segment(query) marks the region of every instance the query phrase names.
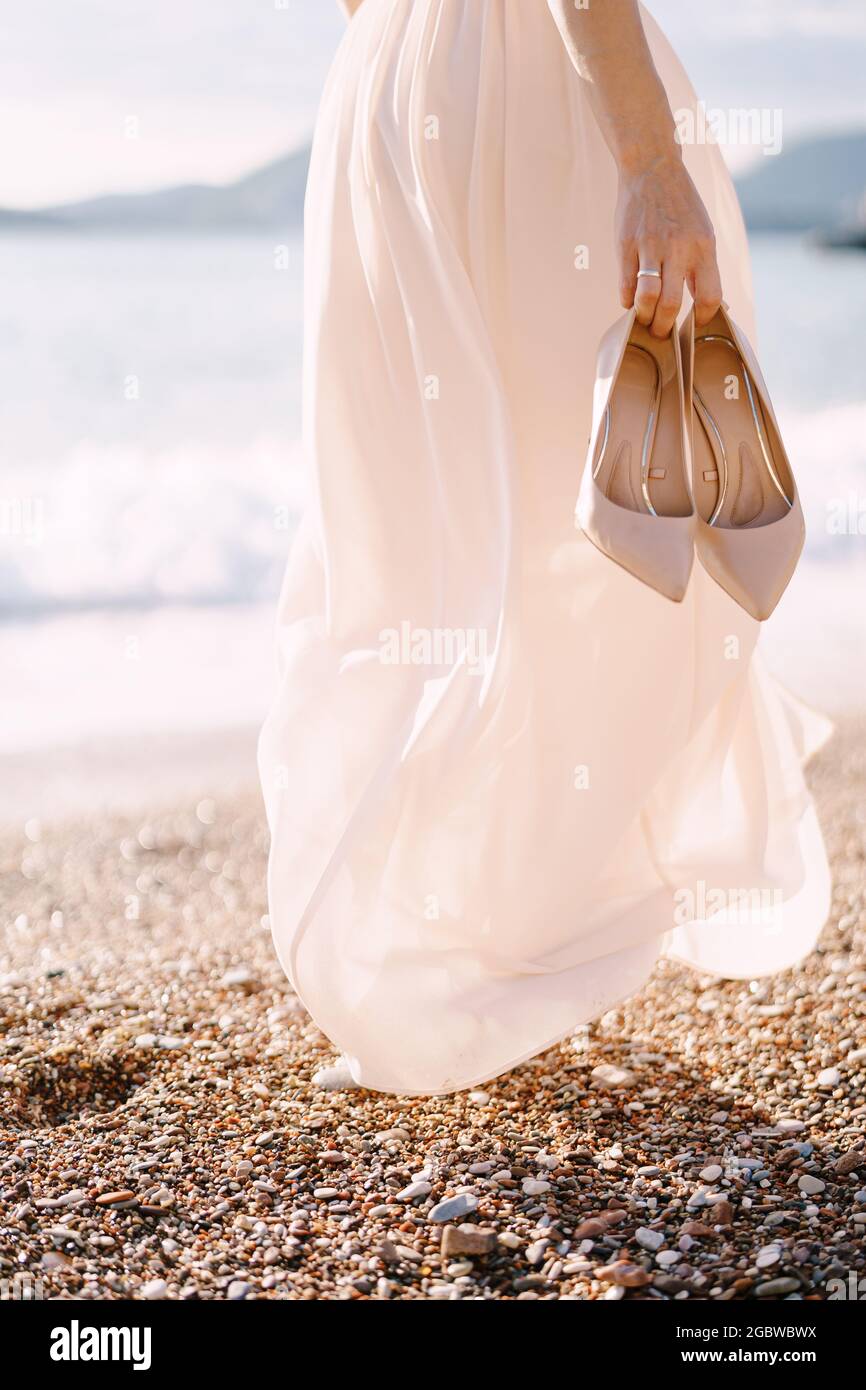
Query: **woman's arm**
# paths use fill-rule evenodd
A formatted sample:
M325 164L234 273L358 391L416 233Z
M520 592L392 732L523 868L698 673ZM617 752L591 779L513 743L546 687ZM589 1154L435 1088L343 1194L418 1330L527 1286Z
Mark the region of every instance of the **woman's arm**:
M702 201L684 165L669 104L651 57L636 0L591 0L585 8L578 8L573 0L547 0L579 75L587 82L592 109L619 171L616 230L621 269L621 300L625 308L635 305L638 319L659 336L667 335L677 318L686 282L695 301L697 322L709 322L719 305L721 290L712 225ZM636 275L639 269L662 270L662 280Z
M337 0L338 5L344 12L348 18L351 18L360 7L362 0Z

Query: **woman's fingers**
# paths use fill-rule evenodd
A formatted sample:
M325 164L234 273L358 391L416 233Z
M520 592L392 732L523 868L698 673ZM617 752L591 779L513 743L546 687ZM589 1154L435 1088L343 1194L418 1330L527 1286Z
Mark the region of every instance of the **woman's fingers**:
M640 253L631 247L621 249L620 299L624 308L635 307L637 320L659 338L665 338L675 326L682 304L684 288L687 284L695 304L697 322L702 325L710 321L718 309L722 298L722 290L714 247L704 252L696 241L691 258L683 258L681 246L671 246L666 252L655 247L642 247ZM641 271L660 271L660 275L640 274Z
M639 258L636 248L632 246L621 247L620 254L621 267L620 286L620 298L623 308L628 309L633 307L637 285L637 274L639 267Z
M714 255L695 267L693 295L695 306L696 324L705 325L713 318L722 301L722 288L717 263Z
M634 302L637 320L646 327L652 323L661 291L662 280L659 275L638 274ZM640 257L640 271L661 271L660 260L650 252L642 249Z
M682 303L684 284L684 274L682 269L678 267L675 261L665 262L660 288L650 329L654 337L663 338L669 335L676 321Z

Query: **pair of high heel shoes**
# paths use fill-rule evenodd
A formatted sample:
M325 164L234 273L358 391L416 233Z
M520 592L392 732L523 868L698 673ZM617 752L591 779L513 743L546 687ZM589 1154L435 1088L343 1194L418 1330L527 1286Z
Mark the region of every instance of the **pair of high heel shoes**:
M637 320L633 309L615 324L601 341L597 367L592 434L576 510L577 522L598 550L672 601L681 602L687 589L695 552L712 578L758 622L769 617L793 575L806 532L798 492L760 369L747 340L723 304L709 324L697 328L693 309L678 335L675 328L666 340L655 338Z

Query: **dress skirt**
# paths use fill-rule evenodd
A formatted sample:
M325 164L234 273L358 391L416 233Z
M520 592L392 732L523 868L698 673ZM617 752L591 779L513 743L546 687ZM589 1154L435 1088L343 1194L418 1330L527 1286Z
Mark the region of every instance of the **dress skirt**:
M829 910L830 881L822 839L801 769L830 726L779 688L754 651L760 628L696 564L684 602L673 604L609 561L575 528L574 510L589 430L597 343L620 310L613 224L617 172L544 0L364 0L335 56L318 113L306 203L304 436L312 496L290 556L278 614L279 687L260 741L260 768L271 834L269 908L277 952L296 991L364 1087L422 1095L463 1089L508 1070L638 990L663 954L719 975L747 978L783 969L810 951ZM684 157L715 226L724 294L738 323L754 333L748 254L741 214L719 150L711 144L689 144ZM695 95L663 34L644 16L653 55L675 113L695 109Z

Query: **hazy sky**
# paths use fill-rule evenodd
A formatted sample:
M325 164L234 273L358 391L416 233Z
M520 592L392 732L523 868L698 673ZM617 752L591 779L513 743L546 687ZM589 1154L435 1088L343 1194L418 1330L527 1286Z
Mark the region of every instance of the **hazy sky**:
M185 180L226 181L285 151L308 134L314 118L317 94L344 23L331 0L0 0L0 82L5 146L0 167L0 205L33 206L102 192L148 188ZM652 0L650 6L681 55L700 94L710 107L782 107L786 137L815 127L866 126L866 0ZM477 0L481 3L544 4L546 0Z

